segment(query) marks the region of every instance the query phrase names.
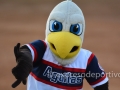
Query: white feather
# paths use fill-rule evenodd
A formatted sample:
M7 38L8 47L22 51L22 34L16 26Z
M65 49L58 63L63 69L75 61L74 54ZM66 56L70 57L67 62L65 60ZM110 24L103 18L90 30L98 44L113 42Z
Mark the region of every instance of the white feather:
M85 23L84 16L81 9L73 2L71 1L73 0L66 0L62 2L55 6L55 7L50 14L47 21L46 28L46 38L48 34L51 33L49 29L51 28L49 28L50 24L51 19L52 20L56 20L62 23L63 25L63 30L61 31L69 31L71 24L75 24L79 23L83 25L82 28L83 26L83 32L80 36L80 37L82 40L83 43L84 35L85 27Z
M47 36L51 33L49 29L50 29L50 21L52 20L56 20L62 23L63 26L62 31L66 32L70 32L70 28L71 24L78 24L82 25L83 29L82 27L83 33L79 36L82 40L83 43L84 35L85 27L85 23L84 16L81 9L73 2L71 1L73 0L66 0L62 2L55 6L55 7L50 14L47 21L46 26L46 36L45 41L48 42L47 40ZM75 58L76 60L77 55L72 58L64 60L58 57L53 53L54 58L62 65L66 65L71 63L74 62Z

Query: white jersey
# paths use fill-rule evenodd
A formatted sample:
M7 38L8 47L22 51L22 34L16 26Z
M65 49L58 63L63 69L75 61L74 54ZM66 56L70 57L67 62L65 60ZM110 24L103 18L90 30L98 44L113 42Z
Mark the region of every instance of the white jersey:
M61 66L54 57L48 45L44 42L40 40L37 40L29 44L26 44L30 50L32 55L33 61L33 69L28 78L27 89L28 90L82 90L83 84L83 79L85 78L88 82L93 88L97 86L101 85L107 82L108 80L108 79L104 71L99 67L101 67L98 63L97 59L93 53L87 50L81 48L75 61L74 62L70 64L65 66Z

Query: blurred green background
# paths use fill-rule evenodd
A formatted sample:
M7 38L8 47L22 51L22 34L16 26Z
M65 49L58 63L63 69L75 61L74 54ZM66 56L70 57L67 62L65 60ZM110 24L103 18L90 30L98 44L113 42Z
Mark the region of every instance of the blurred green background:
M11 72L11 70L16 64L13 51L13 48L19 41L21 44L25 44L37 39L42 39L42 41L45 37L45 32L46 22L49 15L49 14L54 7L55 5L64 0L0 0L0 90L26 90L26 86L22 85L23 84L19 85L16 89L11 88L11 84L15 81L15 79ZM86 23L86 28L84 40L83 47L84 48L91 50L98 58L99 62L104 69L107 73L112 72L116 73L120 73L120 64L119 66L120 60L120 9L120 0L73 0L82 10L84 14ZM120 77L109 77L110 81L110 86L109 84L110 90L118 90L120 89L119 80L120 82ZM85 79L84 86L84 90L93 90L88 84Z

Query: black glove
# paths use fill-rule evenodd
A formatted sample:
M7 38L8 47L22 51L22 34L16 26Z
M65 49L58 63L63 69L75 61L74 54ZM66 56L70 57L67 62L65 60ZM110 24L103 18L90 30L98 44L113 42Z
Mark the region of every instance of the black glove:
M32 57L29 49L28 48L24 49L20 49L20 43L18 43L14 48L14 53L16 58L17 66L12 69L12 73L15 77L17 79L12 85L13 89L14 88L20 84L22 82L25 86L26 84L26 80L28 76L32 69L32 65L33 67L32 62Z

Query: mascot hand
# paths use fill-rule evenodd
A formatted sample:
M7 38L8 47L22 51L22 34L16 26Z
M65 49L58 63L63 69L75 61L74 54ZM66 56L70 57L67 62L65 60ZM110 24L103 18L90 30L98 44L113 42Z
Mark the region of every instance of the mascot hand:
M25 86L26 84L26 79L31 71L32 69L32 65L33 67L32 62L32 57L30 53L30 51L26 50L28 51L24 51L23 49L23 52L21 48L20 50L20 43L18 43L14 48L14 53L16 58L17 66L12 69L12 73L15 77L17 79L12 85L13 89L14 88L20 84L22 82Z

